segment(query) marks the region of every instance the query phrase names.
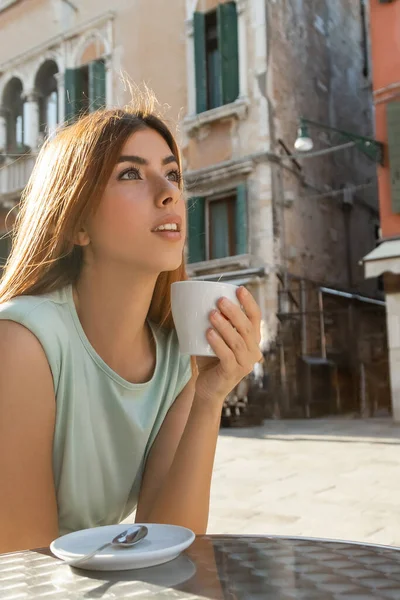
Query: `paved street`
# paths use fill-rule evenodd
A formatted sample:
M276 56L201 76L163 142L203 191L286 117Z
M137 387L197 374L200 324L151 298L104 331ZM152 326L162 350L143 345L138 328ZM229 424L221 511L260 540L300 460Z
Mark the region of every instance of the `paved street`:
M219 440L212 489L211 514L209 525L209 533L243 533L284 534L347 539L395 545L400 545L400 426L393 424L390 419L359 420L355 419L325 419L305 421L266 421L264 426L248 429L222 429Z

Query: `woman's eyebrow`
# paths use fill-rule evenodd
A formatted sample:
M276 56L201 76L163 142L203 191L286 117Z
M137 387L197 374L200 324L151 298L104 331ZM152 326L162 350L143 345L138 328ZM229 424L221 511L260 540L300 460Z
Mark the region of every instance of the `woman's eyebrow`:
M166 165L174 162L176 163L178 162L176 157L172 154L163 159L162 164L162 165Z
M148 165L149 163L145 158L135 155L122 155L117 159L117 164L124 162L130 162L142 165ZM177 163L177 159L174 155L170 155L168 156L162 160L162 165L166 165L171 163L173 162Z

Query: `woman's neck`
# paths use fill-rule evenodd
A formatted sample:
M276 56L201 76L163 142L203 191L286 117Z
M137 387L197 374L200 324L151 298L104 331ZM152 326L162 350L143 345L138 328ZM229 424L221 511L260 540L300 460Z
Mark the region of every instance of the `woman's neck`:
M155 349L151 334L146 322L157 277L141 275L133 277L122 276L113 269L99 271L84 269L74 289L74 299L78 316L87 337L96 351L107 364L123 378L136 383L147 381L155 367Z

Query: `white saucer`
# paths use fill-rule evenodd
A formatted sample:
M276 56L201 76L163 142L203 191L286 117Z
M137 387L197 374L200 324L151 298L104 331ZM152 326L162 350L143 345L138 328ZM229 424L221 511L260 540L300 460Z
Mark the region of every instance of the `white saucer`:
M79 569L105 571L124 570L144 568L162 564L177 558L181 552L190 546L195 538L195 534L189 529L173 525L153 524L146 524L148 535L139 543L131 548L111 547L106 549L80 565ZM111 540L131 525L128 524L120 524L82 530L65 535L53 541L50 546L51 552L60 559L68 561L77 560L87 553Z

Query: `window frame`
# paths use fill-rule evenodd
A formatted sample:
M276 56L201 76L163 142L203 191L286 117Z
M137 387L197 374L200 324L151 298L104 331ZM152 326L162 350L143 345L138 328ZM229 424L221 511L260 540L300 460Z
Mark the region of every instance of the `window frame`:
M192 111L189 101L189 111L197 116L231 104L244 97L244 75L241 65L245 66L245 57L241 48L242 43L240 39L239 29L243 27L243 9L237 0L229 0L228 2L218 3L216 8L208 11L194 11L192 16L193 20L193 47L192 66L194 74L194 106ZM208 34L210 25L208 21L215 16L215 32L218 57L218 83L217 87L218 105L212 106L210 90L209 49L210 40ZM232 61L235 66L235 72L232 71Z
M188 226L186 247L187 253L187 269L191 274L205 272L212 269L229 267L248 268L251 262L251 227L252 220L250 207L252 195L250 186L251 176L254 172L254 163L246 159L236 161L231 161L201 169L187 172L185 176L185 181L188 210ZM236 231L237 254L228 258L207 260L205 248L201 260L193 260L193 256L198 255L196 243L191 241L191 231L195 231L195 239L199 218L191 215L192 206L203 201L204 205L210 199L227 196L236 192L238 201L237 210L239 226ZM204 235L204 245L206 245L207 225L204 218L203 223L198 231ZM203 208L203 215L206 216L207 212Z

